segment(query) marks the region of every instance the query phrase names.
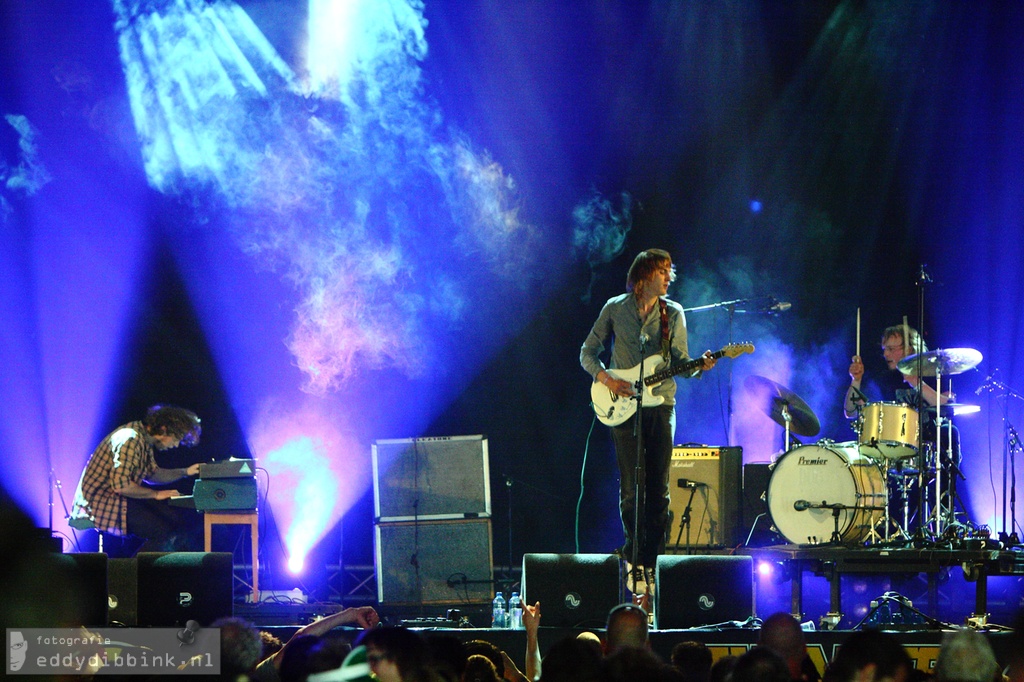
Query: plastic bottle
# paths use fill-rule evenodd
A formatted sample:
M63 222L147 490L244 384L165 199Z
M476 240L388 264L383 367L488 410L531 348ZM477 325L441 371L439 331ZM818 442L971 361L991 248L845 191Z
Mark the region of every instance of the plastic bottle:
M518 592L513 591L508 603L508 623L507 627L511 629L524 629L523 622L523 613L522 602Z
M507 623L506 603L502 592L498 591L492 605L492 628L505 628Z

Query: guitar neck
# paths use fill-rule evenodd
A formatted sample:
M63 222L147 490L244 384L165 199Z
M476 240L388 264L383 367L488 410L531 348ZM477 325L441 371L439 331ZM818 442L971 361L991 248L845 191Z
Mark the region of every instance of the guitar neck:
M697 369L703 362L705 358L701 357L670 366L645 378L644 377L644 386L652 386L678 374L690 371ZM723 349L712 354L711 357L717 360L723 357L726 351Z

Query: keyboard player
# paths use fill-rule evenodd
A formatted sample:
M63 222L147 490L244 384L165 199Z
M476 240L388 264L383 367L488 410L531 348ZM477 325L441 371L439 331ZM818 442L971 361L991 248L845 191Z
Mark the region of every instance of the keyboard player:
M164 468L157 465L154 455L156 450L165 451L182 445L189 447L198 444L201 431L200 419L194 412L177 406L155 405L149 409L143 419L120 426L105 437L92 454L85 467L76 492L69 523L75 529L95 528L107 536L126 539L121 543L107 542L106 551L115 556L132 556L139 551L193 551L202 548L201 532L194 514L167 504L166 500L179 493L175 490L162 490L150 486L170 483L187 476L198 476L199 464L181 468Z

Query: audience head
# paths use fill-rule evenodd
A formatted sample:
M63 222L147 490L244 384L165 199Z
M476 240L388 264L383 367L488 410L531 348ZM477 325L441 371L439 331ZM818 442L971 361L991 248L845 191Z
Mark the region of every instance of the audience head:
M854 633L844 641L824 676L825 682L905 682L913 668L910 658L898 640L891 635L875 630L862 630Z
M791 678L786 663L779 654L763 646L756 646L739 657L732 671L731 682L790 682Z
M366 646L368 662L373 673L383 682L406 682L422 678L430 663L430 655L425 640L415 632L401 627L382 627L362 632L357 642Z
M462 641L453 634L441 632L425 632L423 636L426 643L432 668L439 673L446 679L457 680L461 678L466 668L468 656Z
M488 658L495 667L499 676L504 677L504 663L501 654L501 650L494 644L485 640L476 639L463 643L463 653L467 657L474 655L482 655Z
M943 638L936 664L935 677L938 682L996 682L1001 679L1001 671L991 646L986 638L974 630L962 630L946 634Z
M644 648L648 646L648 614L644 609L632 603L623 603L613 608L609 613L607 620L605 642L605 654L609 655L623 648Z
M278 672L282 682L303 682L310 673L308 665L312 650L320 643L320 638L312 635L295 635L288 643L281 655L281 660Z
M604 679L608 682L673 682L679 679L679 673L671 666L666 664L655 654L649 649L637 647L623 647L608 655L604 660Z
M234 677L247 674L253 670L260 661L263 648L260 632L255 626L241 618L225 617L215 620L210 626L214 628L220 628L221 644L221 665L222 675Z
M260 660L264 659L275 654L283 648L284 644L276 635L261 629L260 634L262 648Z
M1007 674L1010 682L1024 682L1024 610L1017 614L1017 617L1014 622L1014 627L1009 640L1009 645L1007 648L1007 661L1008 665Z
M541 682L586 682L600 679L602 663L600 646L595 647L592 641L570 636L560 640L550 647L542 662L541 671Z
M682 674L685 680L689 682L708 682L713 662L713 657L711 651L705 644L694 641L681 641L674 646L671 653L671 662Z
M798 621L790 613L780 612L772 615L763 622L759 635L758 645L775 652L786 661L791 679L800 679L802 672L802 664L807 655L806 639Z
M486 656L478 654L474 654L469 656L466 662L465 669L461 678L462 682L498 682L502 679L498 674L497 670L493 663Z
M709 678L709 682L731 682L733 669L734 670L738 660L738 656L728 655L720 658L712 665Z

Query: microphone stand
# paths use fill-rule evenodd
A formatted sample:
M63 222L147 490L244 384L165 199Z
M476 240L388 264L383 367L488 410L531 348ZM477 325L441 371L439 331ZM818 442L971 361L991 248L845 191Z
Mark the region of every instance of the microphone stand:
M675 544L678 546L684 529L686 530L686 542L685 546L687 556L692 552L690 535L691 525L691 519L692 503L698 486L695 486L690 489L690 495L686 506L681 517L680 525Z
M634 436L636 444L636 458L634 474L634 505L633 538L630 564L632 573L638 570L637 560L640 537L640 528L641 508L645 506L646 501L641 498L641 492L646 489L641 484L641 477L645 477L645 462L643 442L642 416L645 367L644 348L646 344L646 335L641 331L640 344L640 350L641 360L639 366L639 376L635 386L635 398L637 406L634 422ZM636 589L636 580L635 575L627 577L627 586L629 581L629 577L633 577L633 585Z
M752 298L738 299L684 309L684 312L698 312L722 308L726 309L728 313L728 331L727 335L728 343L733 343L733 326L735 313L754 313L775 314L771 308L780 302L772 295ZM733 399L732 395L733 377L733 365L729 363L727 386L727 410L728 422L726 426L727 435L726 439L728 446L733 444L732 420L733 412Z

